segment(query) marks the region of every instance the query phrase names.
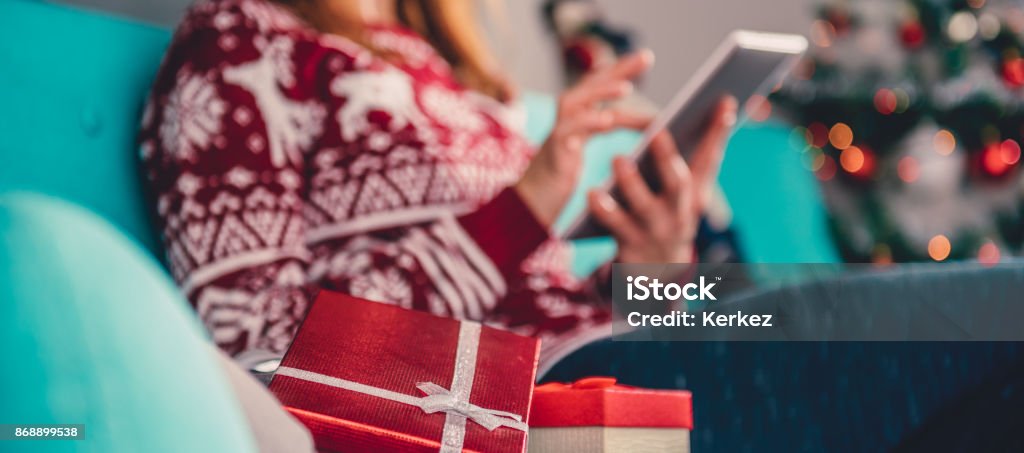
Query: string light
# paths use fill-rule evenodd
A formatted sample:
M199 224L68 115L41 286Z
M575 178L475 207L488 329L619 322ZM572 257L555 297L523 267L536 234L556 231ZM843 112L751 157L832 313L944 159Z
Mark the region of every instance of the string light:
M942 129L936 133L933 139L933 147L936 152L941 155L948 156L955 150L956 140L952 133L948 130Z
M830 143L837 149L843 150L852 145L853 139L853 133L850 127L844 123L839 122L835 124L830 130L828 135Z
M945 236L940 234L933 237L928 244L928 253L931 259L938 262L942 261L949 257L951 250L951 245L949 239Z

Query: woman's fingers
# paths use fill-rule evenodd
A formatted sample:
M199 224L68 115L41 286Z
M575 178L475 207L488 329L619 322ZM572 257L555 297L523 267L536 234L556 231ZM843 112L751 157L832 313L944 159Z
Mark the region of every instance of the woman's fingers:
M627 95L633 90L633 85L630 81L646 71L653 62L653 54L648 50L643 50L620 59L615 63L605 68L600 69L586 76L574 87L564 94L560 100L559 111L563 114L570 114L579 109L588 107L598 102L613 100Z
M635 163L628 159L620 156L615 159L613 163L613 172L615 176L616 184L624 199L625 203L631 212L641 218L645 218L649 216L651 209L656 201L656 198L645 181L638 171Z
M591 214L610 231L613 236L621 243L628 243L641 240L645 234L640 226L607 192L596 190L588 192L588 204Z
M613 64L593 72L584 77L580 84L585 85L591 83L603 83L607 81L613 81L631 80L636 78L652 66L654 62L654 54L648 49L642 49L619 59Z
M654 159L661 185L662 191L661 195L666 198L670 205L677 205L682 198L683 192L691 191L690 182L691 177L690 170L686 163L682 158L674 141L668 133L664 131L655 136L651 143L650 149Z
M618 81L601 84L578 85L565 92L559 99L559 115L564 116L570 116L578 111L583 110L599 102L610 101L629 95L635 89L630 81Z
M653 114L637 112L623 109L611 109L614 116L613 126L605 131L613 129L622 128L637 130L641 130L645 129L650 125L654 118Z
M617 128L644 129L652 120L651 115L623 110L590 110L574 115L558 125L557 134L572 135L590 135L609 131Z
M712 182L716 179L724 153L724 147L736 122L737 110L737 100L730 96L720 101L707 128L690 161L695 186L700 190L704 190Z

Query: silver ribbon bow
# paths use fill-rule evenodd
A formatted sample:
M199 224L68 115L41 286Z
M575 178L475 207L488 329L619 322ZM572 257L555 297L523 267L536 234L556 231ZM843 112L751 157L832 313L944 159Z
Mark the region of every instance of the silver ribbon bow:
M469 398L473 384L481 327L479 323L461 321L452 384L449 390L430 382L419 382L416 387L427 396L418 397L375 387L314 372L288 367L280 367L276 374L365 394L419 407L427 414L444 413L446 417L442 435L440 452L451 453L462 451L466 430L466 421L471 420L491 431L502 426L525 432L529 429L521 416L513 413L483 408L469 403Z
M525 426L520 415L508 412L482 408L466 401L458 400L447 390L442 387L430 382L422 382L417 384L417 388L427 395L420 400L420 406L423 411L429 414L439 412L458 415L474 421L490 431L502 426L525 431Z

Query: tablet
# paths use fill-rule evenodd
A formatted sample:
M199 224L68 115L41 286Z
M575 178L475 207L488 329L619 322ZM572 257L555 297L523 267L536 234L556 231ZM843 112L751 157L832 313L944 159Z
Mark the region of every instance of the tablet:
M763 99L796 64L807 46L806 40L798 35L740 31L734 31L717 48L689 81L685 83L667 106L656 117L630 155L637 162L638 170L656 194L660 187L653 159L646 151L656 133L666 129L671 133L682 156L687 159L696 148L708 116L722 97L728 94L737 98L741 111L737 113L743 121L743 107ZM584 211L566 231L565 239L577 239L607 235L608 231L594 218ZM618 202L623 202L617 189L610 180L603 185Z

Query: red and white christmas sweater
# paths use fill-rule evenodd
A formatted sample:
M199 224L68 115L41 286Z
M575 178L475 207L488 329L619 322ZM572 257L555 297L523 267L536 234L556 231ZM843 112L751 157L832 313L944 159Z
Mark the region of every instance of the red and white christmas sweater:
M568 248L539 223L510 186L517 181L534 152L518 131L517 110L459 86L444 59L416 33L397 26L373 27L369 38L377 53L339 36L318 33L282 7L264 0L220 0L194 4L177 30L154 85L141 125L141 156L172 274L192 302L216 343L232 354L255 349L283 353L308 307L312 288L323 288L445 316L475 320L545 340L541 360L550 362L581 344L609 334L610 312L593 279L578 281L568 271ZM398 54L400 59L377 56Z

